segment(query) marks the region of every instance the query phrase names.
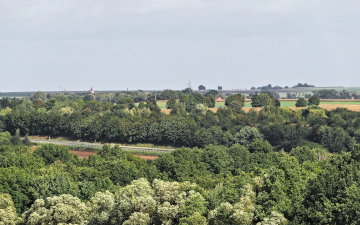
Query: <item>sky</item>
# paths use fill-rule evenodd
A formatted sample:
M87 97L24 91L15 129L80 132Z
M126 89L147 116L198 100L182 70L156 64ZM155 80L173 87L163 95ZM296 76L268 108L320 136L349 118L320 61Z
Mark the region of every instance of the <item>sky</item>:
M303 81L318 86L360 86L360 0L182 0L4 0L0 0L0 92L19 91L39 91L88 90L91 86L96 90L141 90L183 89L187 87L190 80L193 89L202 84L209 89L216 89L219 84L225 89L242 89L270 84L285 86L291 86Z

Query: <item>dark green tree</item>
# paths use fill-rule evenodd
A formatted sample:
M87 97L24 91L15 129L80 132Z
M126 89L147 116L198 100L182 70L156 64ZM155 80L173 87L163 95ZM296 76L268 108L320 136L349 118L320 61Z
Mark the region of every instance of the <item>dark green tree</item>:
M11 143L14 145L18 145L22 144L22 142L20 136L20 130L18 129L17 128L15 134L11 139Z
M232 95L226 98L225 103L226 106L232 109L241 109L243 106L245 102L245 96L241 94L235 94L237 95Z
M174 109L177 103L177 100L175 99L169 99L166 103L166 108L169 109Z
M306 107L307 105L307 100L306 102L305 98L299 98L296 103L295 106L298 107Z
M36 150L35 150L34 154L39 156L42 157L47 164L50 164L58 160L62 161L63 162L68 162L72 157L72 155L68 152L68 148L64 146L59 146L51 144L47 144L40 147Z
M308 105L311 106L318 106L320 103L320 98L318 96L314 95L315 96L311 96L308 101Z
M205 91L206 89L207 88L203 85L199 85L198 88L199 91Z

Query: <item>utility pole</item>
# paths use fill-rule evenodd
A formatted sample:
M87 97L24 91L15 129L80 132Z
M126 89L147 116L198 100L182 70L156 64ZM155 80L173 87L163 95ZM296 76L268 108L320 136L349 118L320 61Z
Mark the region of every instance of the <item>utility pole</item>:
M191 83L189 79L188 86L189 87L187 88L192 89L191 87Z

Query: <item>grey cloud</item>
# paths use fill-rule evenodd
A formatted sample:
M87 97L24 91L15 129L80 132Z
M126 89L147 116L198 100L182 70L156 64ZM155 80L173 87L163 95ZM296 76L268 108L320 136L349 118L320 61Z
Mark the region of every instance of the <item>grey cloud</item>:
M242 88L270 83L288 85L300 82L307 82L319 85L355 85L360 79L357 75L360 71L357 61L360 55L359 33L360 17L358 13L360 2L353 0L342 1L338 0L144 0L109 0L105 1L89 0L0 0L0 78L7 80L7 84L1 83L0 90L35 90L58 89L58 85L72 89L86 89L91 85L101 89L131 88L135 89L166 88L183 88L189 79L196 84L203 83L209 87L216 87L219 83L228 88Z

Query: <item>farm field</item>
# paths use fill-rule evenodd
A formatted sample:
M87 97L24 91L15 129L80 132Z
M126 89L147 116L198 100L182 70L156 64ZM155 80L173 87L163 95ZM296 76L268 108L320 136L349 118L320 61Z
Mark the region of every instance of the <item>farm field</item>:
M335 109L339 107L344 107L354 111L360 111L360 100L342 99L331 99L327 100L321 100L320 108L321 106L325 109ZM284 100L280 100L281 104L281 107L291 108L295 108L296 100L292 99L282 99ZM158 105L163 112L167 112L166 109L166 101L162 100L157 102ZM215 104L215 108L221 108L225 107L225 102L216 102ZM244 105L244 108L253 108L251 107L251 103L250 101L246 101Z

